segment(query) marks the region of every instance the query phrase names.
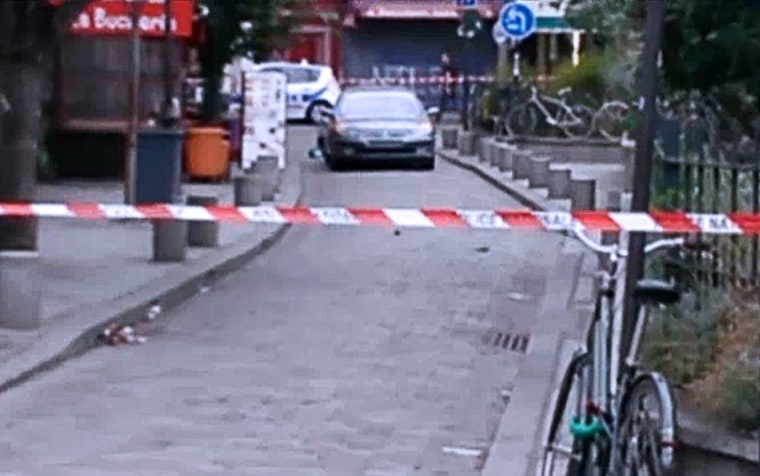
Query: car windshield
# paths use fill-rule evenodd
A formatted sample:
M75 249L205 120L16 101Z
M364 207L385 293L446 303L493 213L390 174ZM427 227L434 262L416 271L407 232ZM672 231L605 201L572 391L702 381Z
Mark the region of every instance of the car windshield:
M273 71L284 72L287 78L288 84L298 84L315 82L319 80L320 73L319 69L306 67L282 67L273 66L262 68L262 71Z
M422 105L414 96L406 94L388 93L361 93L344 95L337 107L337 114L348 120L377 119L393 119L397 120L416 119L425 114Z

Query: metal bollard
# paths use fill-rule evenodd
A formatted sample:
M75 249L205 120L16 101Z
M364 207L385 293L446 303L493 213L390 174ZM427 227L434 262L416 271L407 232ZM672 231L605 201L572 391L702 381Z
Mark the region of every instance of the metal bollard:
M219 246L219 224L215 222L189 221L187 227L187 242L189 247L215 248ZM219 201L217 197L196 195L190 195L187 200L187 204L193 206L213 206L218 205Z
M488 161L485 163L491 164L495 156L498 156L500 148L508 144L504 142L497 141L494 137L489 144L490 151L488 155Z
M279 173L278 162L276 157L261 157L255 164L253 168L254 173L261 177L262 189L262 201L274 201L277 190L277 184Z
M531 157L529 160L529 175L528 179L530 188L547 188L549 171L551 161L549 157Z
M571 169L567 168L552 168L550 167L548 175L547 186L549 199L567 199L570 197L571 175Z
M589 210L595 210L596 206L596 181L593 179L572 179L570 189L571 209L580 211Z
M500 172L506 172L512 170L513 166L514 154L516 150L514 146L507 144L498 149L498 156L497 165Z
M532 154L527 151L518 150L514 152L513 171L513 178L516 180L526 180L529 178L530 170L530 161Z
M234 204L239 207L244 206L257 206L261 204L262 200L262 181L261 177L255 174L249 174L241 176L234 177L233 181L234 193Z
M484 163L489 163L490 159L492 137L484 136L479 139L479 151L478 156L479 162Z
M456 149L458 145L458 137L459 129L454 127L447 127L441 129L442 139L442 147L445 149Z
M0 327L18 330L28 330L38 328L42 321L42 271L40 267L39 253L35 251L0 251Z
M458 136L458 151L460 156L471 156L475 155L475 143L476 137L473 131L461 131Z
M182 262L186 260L188 240L187 238L188 232L188 225L187 221L170 219L168 220L156 220L152 223L153 233L153 260L157 262Z

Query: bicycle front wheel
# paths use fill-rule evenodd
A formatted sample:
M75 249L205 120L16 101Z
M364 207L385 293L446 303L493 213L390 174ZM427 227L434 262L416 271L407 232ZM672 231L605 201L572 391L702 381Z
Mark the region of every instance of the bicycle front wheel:
M589 421L585 407L590 396L592 387L591 382L592 362L590 353L582 353L574 356L567 368L559 386L545 442L541 476L589 476L593 474L593 429L589 426L590 431L584 435L573 434L571 428L580 422L585 423Z
M667 381L658 373L648 373L638 377L625 393L621 402L619 418L620 423L617 446L619 453L617 474L621 476L672 476L676 473L675 450L674 444L676 437L676 410Z
M508 134L512 136L525 135L532 135L535 131L538 121L538 112L536 108L533 104L529 103L527 104L519 105L510 111L507 118L506 125Z

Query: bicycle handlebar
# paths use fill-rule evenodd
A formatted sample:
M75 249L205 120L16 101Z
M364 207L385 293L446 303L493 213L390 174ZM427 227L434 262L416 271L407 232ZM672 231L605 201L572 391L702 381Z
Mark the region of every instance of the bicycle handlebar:
M629 253L625 250L621 249L617 244L609 245L603 245L594 241L584 233L580 227L573 228L573 234L588 248L595 252L609 256L619 258L626 258ZM688 249L698 249L704 245L697 242L690 242L681 237L677 238L671 238L661 239L645 245L644 254L647 255L653 253L659 250L680 247L684 247Z

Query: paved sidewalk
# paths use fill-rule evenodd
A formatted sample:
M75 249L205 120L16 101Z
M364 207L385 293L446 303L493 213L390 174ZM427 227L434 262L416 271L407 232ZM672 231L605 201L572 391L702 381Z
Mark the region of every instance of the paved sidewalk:
M573 283L569 295L556 295L554 299L545 299L539 312L533 332L531 347L516 376L513 389L482 471L482 476L533 476L537 474L546 418L554 396L553 389L572 352L580 343L593 302L593 272L597 266L596 257L575 240L568 238L563 241L556 273L547 284L548 290L566 289L568 282ZM502 173L496 168L478 161L477 156L461 157L456 150L439 150L439 157L449 162L471 171L531 209L539 211L566 211L570 209L569 200L548 200L544 191L528 188L527 183L513 180L510 173Z
M43 323L40 329L33 331L0 330L0 392L24 379L26 373L40 371L40 364L61 360L62 350L68 355L81 352L93 344L92 334L81 343L83 335L113 318L124 318L129 321L142 314L152 301L178 301L200 290L204 279L210 280L236 266L258 248L277 238L283 229L281 225L220 225L220 247L215 249L188 248L187 260L183 263L152 263L152 228L148 222L92 222L50 219L40 221L39 245L43 270ZM121 184L116 182L67 182L51 185L41 185L38 189L37 202L85 201L103 203L123 203ZM297 202L302 191L301 166L309 148L313 146L313 130L306 128L290 128L288 166L283 176L282 191L276 199L277 204L292 205ZM219 197L220 203L233 203L233 183L217 185L183 184L183 195L210 194Z
M566 240L563 253L568 260L567 268L557 267L564 272L554 277L554 286L568 279L575 279L578 284L566 303L563 296L555 300L547 300L538 318L539 327L535 330L531 350L515 378L515 389L504 414L488 458L483 469L482 476L538 476L544 433L548 424L547 416L555 396L555 390L573 351L581 345L587 324L587 320L593 310L593 273L598 263L594 255L574 240ZM684 475L713 474L707 462L731 475L757 474L750 468L752 462L758 461L758 446L756 441L737 438L695 419L682 409L679 413L679 438L688 448L679 453ZM525 181L512 180L512 173L504 173L486 163L480 163L477 156L460 156L456 149L439 150L439 157L474 173L531 209L539 211L570 211L570 200L549 200L545 189L530 189ZM598 180L597 198L598 208L606 208L607 190L622 188L621 170L613 164L562 163L572 168L575 177L594 178ZM570 259L576 253L582 253L585 259L577 264ZM562 327L556 324L567 321L576 322L576 328ZM560 319L569 314L575 319ZM722 455L716 459L705 455Z

